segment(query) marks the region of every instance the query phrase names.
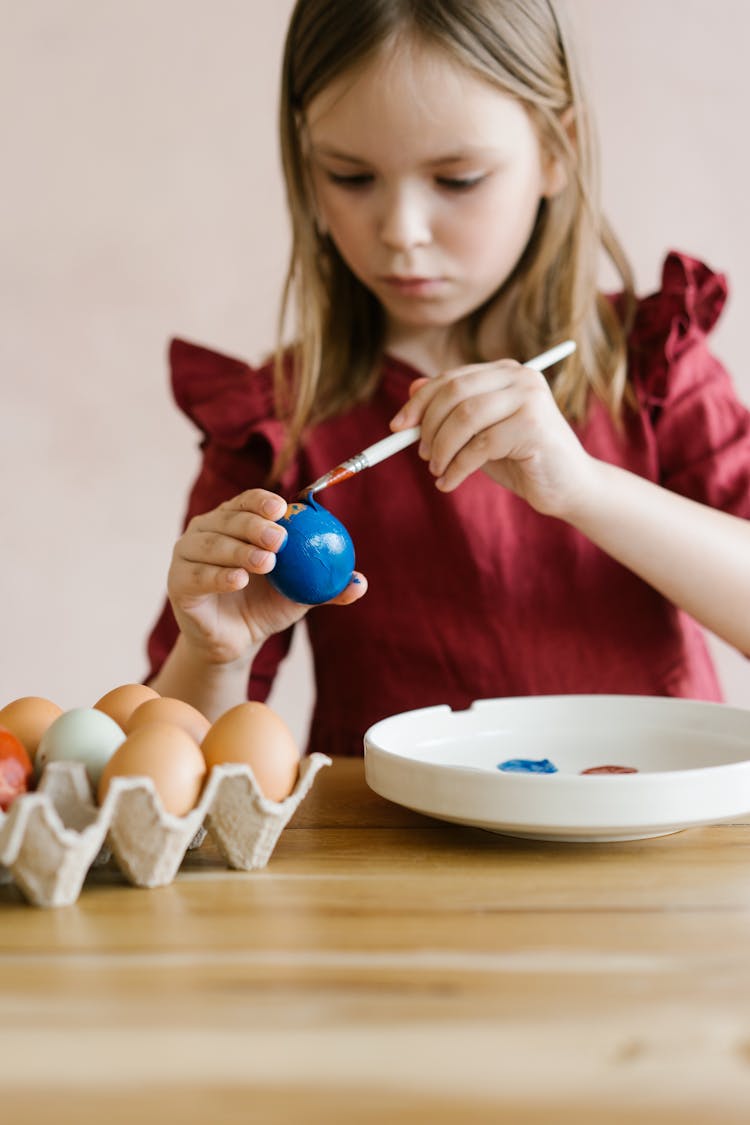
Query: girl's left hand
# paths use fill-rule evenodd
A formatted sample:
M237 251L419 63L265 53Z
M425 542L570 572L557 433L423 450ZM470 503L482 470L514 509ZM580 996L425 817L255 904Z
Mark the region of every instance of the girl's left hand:
M592 473L592 459L586 452L556 404L545 376L510 359L455 369L432 378L416 380L411 389L411 398L390 423L393 431L421 425L420 455L427 461L441 491L452 491L479 468L542 513L565 519L579 501Z

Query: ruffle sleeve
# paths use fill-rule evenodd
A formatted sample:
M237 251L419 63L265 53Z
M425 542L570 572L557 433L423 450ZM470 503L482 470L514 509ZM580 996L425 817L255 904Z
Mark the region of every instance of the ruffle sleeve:
M201 432L201 465L189 496L183 527L195 516L211 510L247 489L264 486L289 497L297 490L297 469L292 465L277 482L270 479L273 462L284 441L284 425L274 414L272 364L255 368L242 361L180 339L172 339L169 349L169 362L173 395L179 407ZM292 630L269 638L255 658L248 690L248 698L264 700L269 693L278 665L289 649ZM177 639L178 629L169 603L165 602L158 620L147 641L147 651L150 664L148 680L157 673Z
M672 252L665 259L660 290L640 301L629 339L630 378L642 408L649 418L656 444L660 483L670 489L717 508L750 518L750 412L739 398L725 367L708 348L707 337L720 317L728 295L727 279L695 258Z
M202 449L212 447L236 455L221 458L227 470L242 488L255 486L246 482L249 461L255 461L267 478L274 458L281 448L285 437L284 424L275 416L272 363L255 368L242 361L180 339L173 339L170 344L169 359L173 395L178 406L203 434ZM292 468L288 480L274 483L294 485Z

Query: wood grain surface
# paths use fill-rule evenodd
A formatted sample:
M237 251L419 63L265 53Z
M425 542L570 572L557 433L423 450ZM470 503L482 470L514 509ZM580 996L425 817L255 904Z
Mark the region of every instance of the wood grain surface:
M262 872L227 871L209 840L188 855L174 884L153 891L130 887L112 864L91 872L76 905L51 911L30 907L13 886L0 886L0 1119L5 1125L235 1122L532 1123L607 1125L611 1122L713 1123L750 1121L750 824L722 825L641 842L575 845L522 841L434 821L383 801L365 786L362 761L338 761L321 773Z

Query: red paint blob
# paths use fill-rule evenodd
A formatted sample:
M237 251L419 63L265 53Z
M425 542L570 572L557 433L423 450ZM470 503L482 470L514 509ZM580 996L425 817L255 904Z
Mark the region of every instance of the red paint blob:
M583 775L606 774L630 774L639 772L636 768L616 765L603 765L594 767L580 771Z

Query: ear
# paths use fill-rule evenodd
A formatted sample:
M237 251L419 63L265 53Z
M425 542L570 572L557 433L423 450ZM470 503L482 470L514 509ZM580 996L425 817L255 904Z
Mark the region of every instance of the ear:
M567 185L569 177L568 172L568 164L562 152L558 150L554 151L547 150L544 157L543 174L544 179L542 195L546 198L552 198L561 193ZM574 153L577 151L577 139L575 123L575 115L573 107L569 106L559 118L561 129L568 143L567 147Z
M567 185L568 179L567 170L562 157L549 155L545 160L544 177L542 194L544 198L549 199L553 198L561 193Z

